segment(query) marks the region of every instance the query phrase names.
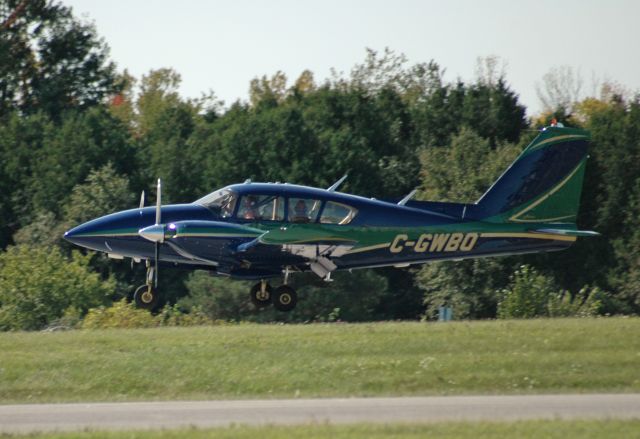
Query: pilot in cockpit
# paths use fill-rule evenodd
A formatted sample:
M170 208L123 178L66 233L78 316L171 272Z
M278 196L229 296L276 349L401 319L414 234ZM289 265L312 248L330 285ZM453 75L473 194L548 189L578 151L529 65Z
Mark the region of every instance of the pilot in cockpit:
M241 212L242 212L242 218L251 220L258 219L257 201L256 197L252 195L247 195L244 199Z

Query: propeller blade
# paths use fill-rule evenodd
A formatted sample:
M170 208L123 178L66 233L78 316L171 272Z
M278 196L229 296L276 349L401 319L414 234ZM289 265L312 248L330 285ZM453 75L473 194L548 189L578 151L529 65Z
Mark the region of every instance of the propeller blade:
M154 258L155 256L154 267L154 285L156 289L158 285L159 257L160 245L163 240L164 236L162 236L162 239L155 241L155 251ZM156 214L156 218L155 225L158 226L161 224L161 180L159 177L157 184ZM161 228L164 229L164 227Z
M141 193L139 208L142 209L144 207L145 201L145 192L144 189Z
M155 252L154 277L154 285L156 289L158 286L158 278L159 264L158 266L159 261L159 257L160 243L156 241L155 246Z
M161 179L158 179L157 188L157 193L156 214L156 222L155 220L156 225L161 223Z

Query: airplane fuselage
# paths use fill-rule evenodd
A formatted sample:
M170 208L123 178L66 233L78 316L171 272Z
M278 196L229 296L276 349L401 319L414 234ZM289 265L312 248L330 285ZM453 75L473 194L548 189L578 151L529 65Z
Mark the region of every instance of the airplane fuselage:
M227 187L239 199L252 196L276 197L285 203L282 210L286 213L290 199L318 201L317 214L311 222L299 223L285 214L280 220L238 217L239 205L227 218L199 203L161 206L162 222L168 224L165 239L159 253L161 263L184 264L240 279L257 279L280 276L284 267L290 267L298 271L309 271L309 260L328 251L337 269L353 269L366 267L403 266L439 260L526 253L564 249L575 241L575 237L532 232L536 224L494 224L463 217L474 205L447 203L412 202L402 206L389 202L296 185L248 183ZM153 257L155 244L140 235L140 230L154 222L155 207L145 207L111 214L86 223L68 232L65 237L76 244L117 257L148 259ZM323 210L328 202L346 206L357 212L348 224L330 224L321 222ZM268 245L250 245L265 233L275 230L280 236L269 237Z

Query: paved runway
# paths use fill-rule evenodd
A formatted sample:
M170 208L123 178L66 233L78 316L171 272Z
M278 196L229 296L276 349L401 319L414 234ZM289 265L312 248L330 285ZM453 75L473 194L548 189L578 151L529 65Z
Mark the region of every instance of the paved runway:
M66 431L84 429L136 429L226 426L232 424L274 424L384 422L419 422L491 420L496 421L534 419L614 418L619 419L640 418L640 394L583 394L577 395L460 396L428 397L302 399L280 400L173 401L167 402L46 404L28 405L0 405L0 432Z

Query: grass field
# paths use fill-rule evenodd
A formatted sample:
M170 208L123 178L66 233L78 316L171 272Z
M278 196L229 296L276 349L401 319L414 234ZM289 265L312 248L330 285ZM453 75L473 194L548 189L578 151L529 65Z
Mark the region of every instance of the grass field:
M640 392L640 318L600 318L596 319L574 319L432 323L320 324L308 325L237 325L190 328L163 328L136 330L75 331L47 333L0 333L0 403L194 399L357 396L392 395L487 394L585 392Z
M578 421L555 421L525 421L508 423L488 422L468 422L415 425L410 424L370 425L366 424L339 426L333 425L321 425L249 427L239 426L204 430L190 429L154 431L83 432L25 435L0 435L0 438L59 439L246 439L265 439L295 438L316 439L347 439L364 438L368 439L387 438L402 439L443 438L476 439L499 438L517 438L521 439L534 438L586 439L615 438L640 438L640 420Z

